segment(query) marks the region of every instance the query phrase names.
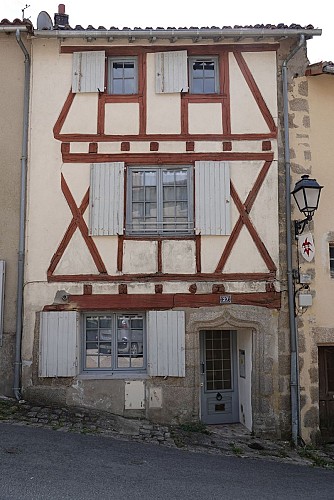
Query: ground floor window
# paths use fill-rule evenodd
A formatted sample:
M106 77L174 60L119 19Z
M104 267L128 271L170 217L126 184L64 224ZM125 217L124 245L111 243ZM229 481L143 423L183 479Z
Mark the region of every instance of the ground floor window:
M141 370L145 369L146 351L145 326L145 315L133 313L134 314L113 313L97 314L85 314L84 319L84 358L83 362L84 370Z

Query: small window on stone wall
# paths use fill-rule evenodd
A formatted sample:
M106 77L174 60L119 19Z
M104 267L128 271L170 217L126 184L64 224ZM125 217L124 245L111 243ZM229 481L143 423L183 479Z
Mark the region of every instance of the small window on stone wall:
M329 254L330 272L331 278L334 278L334 242L329 244Z

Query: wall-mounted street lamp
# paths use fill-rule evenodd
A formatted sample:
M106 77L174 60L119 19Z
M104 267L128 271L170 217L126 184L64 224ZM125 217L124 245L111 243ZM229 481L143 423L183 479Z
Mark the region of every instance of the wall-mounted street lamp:
M306 224L311 221L314 214L318 207L321 190L324 187L319 185L315 179L310 179L308 175L302 175L302 178L295 185L294 189L291 194L293 195L299 209L305 216L305 219L301 220L294 221L295 225L295 235L296 237L302 233L304 229Z

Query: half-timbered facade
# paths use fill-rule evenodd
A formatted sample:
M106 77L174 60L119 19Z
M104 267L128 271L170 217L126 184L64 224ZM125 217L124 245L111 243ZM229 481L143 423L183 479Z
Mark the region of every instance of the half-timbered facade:
M280 227L279 177L281 168L279 67L302 33L312 37L314 29L280 27L241 29L190 29L98 30L66 27L62 30L37 31L33 40L33 76L31 96L29 196L27 211L27 256L25 298L26 313L23 346L23 389L29 397L102 409L126 416L144 416L155 422L173 423L200 420L206 423L241 422L252 430L278 433L287 426L289 388L285 356L279 356L279 331L288 332L283 293L279 243Z

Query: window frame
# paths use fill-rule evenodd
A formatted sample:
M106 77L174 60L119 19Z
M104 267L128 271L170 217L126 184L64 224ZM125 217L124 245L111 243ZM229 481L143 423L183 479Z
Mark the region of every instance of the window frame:
M330 277L333 278L334 278L334 242L330 242L329 245L329 265Z
M146 313L142 311L86 311L82 316L82 349L81 362L82 368L81 373L87 374L98 373L112 373L124 374L129 373L134 374L147 373L147 322ZM111 354L97 352L98 364L102 356L111 355L111 367L106 367L100 366L91 368L86 366L86 350L87 352L86 339L87 326L86 319L89 317L101 317L111 316L112 323L111 328L112 332L111 333ZM117 323L119 316L141 316L143 321L143 352L136 356L124 354L125 356L129 357L130 362L130 366L124 367L117 367L119 357L118 348L118 341L117 334L118 332ZM138 358L143 360L141 367L131 366L133 359L138 359ZM97 344L102 343L108 343L99 338L100 327L98 327L98 332L96 340Z
M131 236L160 237L173 237L183 236L187 237L195 235L194 206L194 168L192 164L178 165L170 165L132 165L127 167L126 178L127 187L126 198L126 209L125 234ZM188 228L180 230L163 230L164 223L163 212L163 170L183 170L187 169L187 197L188 209L187 222L181 224L187 224ZM153 171L157 172L157 191L156 202L157 206L156 229L149 231L133 229L132 205L133 202L132 179L131 173L135 171L148 172Z
M107 56L107 94L110 95L126 95L124 96L137 95L138 93L138 56L123 56L125 57L119 56L115 57L111 56ZM125 92L118 93L113 91L113 83L114 79L112 73L112 64L115 62L134 62L134 92L129 93ZM122 79L124 87L124 75Z
M219 84L220 86L219 77L219 56L211 56L207 55L202 57L198 56L188 56L189 80L189 94L196 95L212 95L219 94ZM193 63L196 61L214 61L214 92L194 92L194 86ZM204 81L204 77L200 80Z

